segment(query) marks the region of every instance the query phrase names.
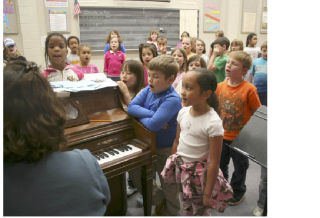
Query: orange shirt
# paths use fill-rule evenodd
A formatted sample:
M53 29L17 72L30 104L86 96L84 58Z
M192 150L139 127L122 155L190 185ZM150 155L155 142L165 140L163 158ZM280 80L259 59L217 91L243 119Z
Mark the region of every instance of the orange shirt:
M228 85L229 77L223 82L219 83L216 90L217 97L218 97L221 114L221 118L223 121L224 135L224 139L227 140L233 141L250 118L254 111L260 107L261 105L257 92L257 88L252 84L244 80L240 84L235 87Z

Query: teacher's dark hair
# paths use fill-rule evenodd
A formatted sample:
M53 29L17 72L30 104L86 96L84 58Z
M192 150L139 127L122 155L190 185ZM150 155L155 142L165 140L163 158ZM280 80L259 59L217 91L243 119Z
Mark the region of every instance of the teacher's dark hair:
M55 95L49 83L41 74L38 67L34 62L20 61L7 62L3 72L4 86L4 162L8 162L15 163L24 161L29 162L34 162L59 149L59 145L65 141L64 134L65 113L62 105L60 101Z

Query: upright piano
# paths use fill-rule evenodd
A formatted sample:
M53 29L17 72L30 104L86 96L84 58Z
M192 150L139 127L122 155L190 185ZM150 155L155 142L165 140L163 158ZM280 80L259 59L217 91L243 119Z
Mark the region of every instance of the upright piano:
M142 190L144 209L144 215L151 215L152 181L152 161L154 161L154 154L156 147L156 140L155 133L149 131L139 122L127 114L123 108L120 99L120 92L118 86L113 86L91 91L70 92L70 96L62 98L65 109L67 112L67 121L65 127L65 137L67 142L61 149L62 151L76 149L88 149L97 159L109 183L111 194L111 200L105 215L126 215L127 204L125 172L133 169L137 167L142 167Z

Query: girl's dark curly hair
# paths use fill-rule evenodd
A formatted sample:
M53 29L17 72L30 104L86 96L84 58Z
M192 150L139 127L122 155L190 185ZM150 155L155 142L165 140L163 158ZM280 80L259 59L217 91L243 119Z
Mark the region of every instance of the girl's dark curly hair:
M20 61L13 61L7 63L3 73L4 83L4 161L14 163L23 161L34 162L41 159L45 156L59 149L59 144L64 143L64 133L65 113L61 103L54 93L49 83L40 73L39 68L34 62Z

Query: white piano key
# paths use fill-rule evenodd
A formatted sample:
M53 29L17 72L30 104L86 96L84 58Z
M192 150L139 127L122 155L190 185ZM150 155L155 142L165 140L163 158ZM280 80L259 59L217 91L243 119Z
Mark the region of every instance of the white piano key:
M116 150L119 154L114 153L114 155L111 154L107 152L102 152L108 155L110 157L104 158L100 158L100 160L98 160L100 167L104 167L102 166L107 165L125 158L127 158L138 153L142 152L142 149L139 148L130 144L126 145L131 148L131 150L121 151L122 150L115 148L110 150Z

